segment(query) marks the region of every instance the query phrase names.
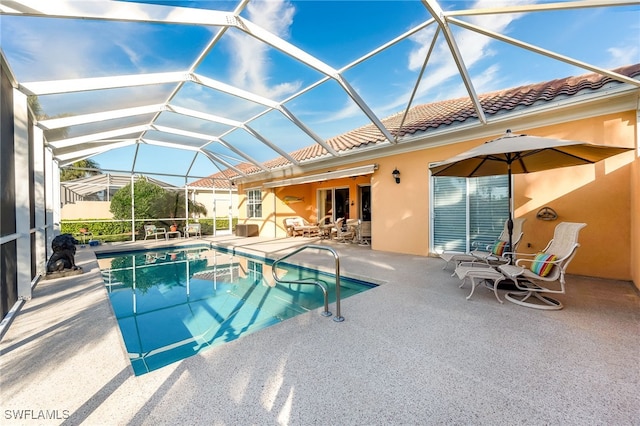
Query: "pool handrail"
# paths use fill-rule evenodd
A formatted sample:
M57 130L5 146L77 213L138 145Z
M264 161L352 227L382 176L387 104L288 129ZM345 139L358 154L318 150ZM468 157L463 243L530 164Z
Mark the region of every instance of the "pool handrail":
M315 284L323 289L325 302L325 311L321 314L324 316L330 316L331 314L328 310L328 297L326 289L320 282L316 281L311 282L307 280L284 281L279 279L277 275L277 264L286 259L306 249L314 249L325 250L331 252L335 260L336 293L336 316L332 319L336 322L340 322L344 321L344 317L341 316L340 303L340 268L339 255L333 248L321 245L309 244L298 248L286 255L274 261L272 265L272 273L276 282L283 283Z

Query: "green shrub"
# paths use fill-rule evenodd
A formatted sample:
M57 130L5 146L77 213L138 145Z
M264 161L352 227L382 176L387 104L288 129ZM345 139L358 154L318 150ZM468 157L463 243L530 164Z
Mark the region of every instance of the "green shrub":
M61 221L61 233L66 233L71 234L77 237L81 234L80 230L84 228L91 234L91 238L106 242L127 241L131 240L131 220L116 221L109 219L79 219L77 220L65 220ZM144 239L144 224L154 224L158 227L169 229L169 224L164 221L148 220L144 221L140 220L136 220L136 239ZM213 235L213 219L199 219L198 221L201 225L201 231L203 235ZM216 229L221 230L227 230L229 227L229 221L228 217L220 217L216 219ZM185 220L175 220L180 230L182 230L185 224ZM233 217L232 224L232 229L235 229L238 219Z

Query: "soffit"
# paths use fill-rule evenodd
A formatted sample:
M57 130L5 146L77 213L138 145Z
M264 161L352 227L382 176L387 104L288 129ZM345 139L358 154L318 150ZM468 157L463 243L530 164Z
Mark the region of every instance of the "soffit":
M378 167L377 164L370 164L356 167L338 170L298 177L268 182L262 185L265 188L271 188L295 185L325 181L329 180L373 174Z

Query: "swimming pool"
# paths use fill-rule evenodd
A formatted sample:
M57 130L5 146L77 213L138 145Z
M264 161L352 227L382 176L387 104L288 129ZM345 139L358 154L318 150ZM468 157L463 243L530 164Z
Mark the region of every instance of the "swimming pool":
M313 285L275 283L271 271L271 261L243 256L212 249L208 246L193 246L159 250L101 254L97 256L101 271L135 374L141 375L196 354L205 349L225 343L306 312L322 307L324 302L322 290ZM294 280L304 278L313 278L323 281L328 287L330 304L335 302L335 277L317 271L279 263L277 272L280 279ZM341 277L340 286L342 299L374 287L373 284Z

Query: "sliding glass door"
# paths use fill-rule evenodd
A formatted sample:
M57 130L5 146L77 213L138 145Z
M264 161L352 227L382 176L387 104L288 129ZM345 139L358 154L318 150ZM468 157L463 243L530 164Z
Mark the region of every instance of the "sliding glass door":
M453 251L468 252L476 246L496 240L502 230L509 214L509 206L507 180L507 176L489 176L478 178L434 177L432 186L433 190L432 199L432 252Z
M359 217L363 222L367 222L371 221L371 185L363 185L358 187L359 195Z
M333 223L339 218L349 219L349 188L332 188L328 189L320 189L318 198L319 202L318 211L319 212L318 216L321 223Z

